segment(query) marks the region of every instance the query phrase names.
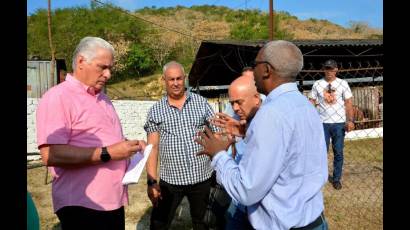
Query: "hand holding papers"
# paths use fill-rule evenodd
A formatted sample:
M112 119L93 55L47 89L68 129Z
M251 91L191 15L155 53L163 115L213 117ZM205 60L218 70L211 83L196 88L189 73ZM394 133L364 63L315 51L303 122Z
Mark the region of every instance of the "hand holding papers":
M152 144L150 144L145 147L144 153L138 152L132 157L128 166L127 169L125 176L123 177L122 184L126 185L138 182L141 175L142 171L151 152L152 148Z

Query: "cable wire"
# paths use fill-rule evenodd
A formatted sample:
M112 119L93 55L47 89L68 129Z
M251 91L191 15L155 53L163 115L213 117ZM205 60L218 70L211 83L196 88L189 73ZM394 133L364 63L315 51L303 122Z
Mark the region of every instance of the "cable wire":
M165 26L159 24L148 20L137 16L130 13L122 9L113 7L109 5L98 0L91 0L93 1L100 4L110 8L121 12L136 18L147 23L149 23L167 30L183 35L191 38L195 40L201 41L204 40L204 39L182 32L172 28L169 28Z

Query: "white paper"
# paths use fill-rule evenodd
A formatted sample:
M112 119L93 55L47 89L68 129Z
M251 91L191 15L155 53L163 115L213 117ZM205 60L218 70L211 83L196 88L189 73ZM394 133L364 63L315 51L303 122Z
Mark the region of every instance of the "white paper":
M122 184L126 185L136 183L138 183L140 177L143 169L150 154L152 149L152 144L150 144L145 147L144 152L145 153L138 152L132 157L128 166L125 174L122 181Z

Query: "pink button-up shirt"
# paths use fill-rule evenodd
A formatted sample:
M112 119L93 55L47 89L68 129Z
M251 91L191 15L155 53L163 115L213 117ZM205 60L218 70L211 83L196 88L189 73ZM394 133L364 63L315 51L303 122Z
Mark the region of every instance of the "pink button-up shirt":
M68 74L65 81L47 91L40 100L37 110L37 142L38 146L45 144L63 144L81 147L97 147L108 146L123 140L122 128L119 119L111 102L105 94L101 92L96 94L88 87L72 76ZM121 184L127 165L127 160L113 161L104 163L72 169L57 167L52 167L54 178L52 186L52 193L54 212L65 206L81 206L97 210L115 210L128 203L127 187Z

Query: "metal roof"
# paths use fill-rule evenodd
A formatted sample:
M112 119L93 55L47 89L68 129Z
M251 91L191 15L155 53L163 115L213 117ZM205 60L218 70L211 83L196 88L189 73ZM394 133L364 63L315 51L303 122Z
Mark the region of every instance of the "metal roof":
M292 40L292 42L299 47L304 46L383 46L383 40L377 39L327 39L325 40ZM268 42L268 40L248 41L244 41L222 40L206 40L201 43L209 43L229 45L240 46L261 47Z
M320 71L322 63L329 58L336 60L342 71L338 74L342 78L373 77L371 78L383 76L383 40L369 39L348 39L332 40L293 40L292 42L300 48L304 56L304 67L302 71L298 76L298 80L303 85L304 80L309 81L318 79L322 77ZM198 88L202 86L222 86L229 85L234 79L240 75L242 68L250 64L255 58L260 48L268 42L267 40L251 41L208 40L201 43L194 62L188 76L190 86L194 88Z

